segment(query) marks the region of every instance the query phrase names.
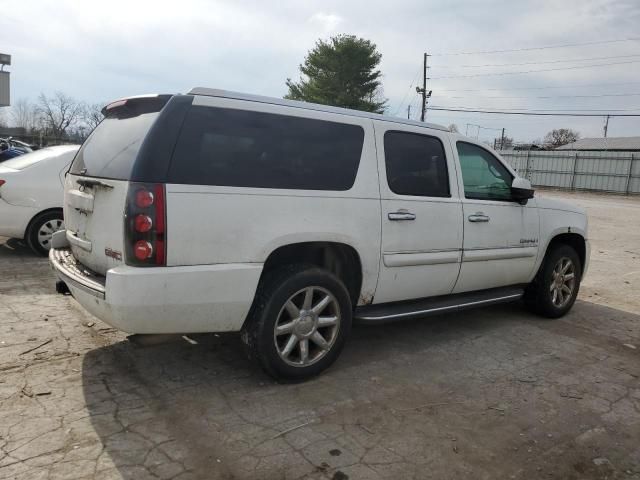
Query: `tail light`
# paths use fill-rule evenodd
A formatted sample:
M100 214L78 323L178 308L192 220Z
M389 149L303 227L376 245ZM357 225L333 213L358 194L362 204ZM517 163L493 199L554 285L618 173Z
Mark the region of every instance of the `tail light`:
M125 240L126 264L134 266L166 266L166 247L165 190L163 184L156 184L136 183L132 182L129 187L125 219Z
M4 185L6 182L5 180L1 180L0 178L0 186Z

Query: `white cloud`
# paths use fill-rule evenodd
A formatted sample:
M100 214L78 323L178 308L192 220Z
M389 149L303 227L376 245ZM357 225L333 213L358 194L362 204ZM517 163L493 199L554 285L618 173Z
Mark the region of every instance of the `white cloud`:
M319 12L312 15L309 20L312 23L320 26L325 34L334 32L339 25L345 20L340 16L336 14Z

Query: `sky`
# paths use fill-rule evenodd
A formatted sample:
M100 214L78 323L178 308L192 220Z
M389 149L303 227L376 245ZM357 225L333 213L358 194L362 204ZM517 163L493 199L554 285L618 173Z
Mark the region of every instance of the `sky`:
M148 93L184 93L196 85L280 97L286 93L285 79L299 77L298 67L317 40L341 33L356 35L373 41L382 55L383 91L388 100L387 114L407 117L407 105L411 105L414 119L419 113L419 99L414 89L421 76L423 52L430 53L427 89L432 91L431 106L492 109L545 110L640 113L640 1L636 0L482 0L435 1L427 0L366 1L314 0L245 1L183 0L179 2L136 0L99 2L74 0L0 0L0 52L11 54L12 101L60 91L83 101L100 104L124 96ZM541 138L552 128L574 128L584 137L602 136L605 115L592 118L507 116L428 110L427 121L447 125L456 123L461 132L487 141L499 135L502 128L519 143ZM609 120L609 136L640 136L640 117L616 117ZM589 45L531 50L532 48L585 43ZM458 53L524 49L517 52L458 54Z

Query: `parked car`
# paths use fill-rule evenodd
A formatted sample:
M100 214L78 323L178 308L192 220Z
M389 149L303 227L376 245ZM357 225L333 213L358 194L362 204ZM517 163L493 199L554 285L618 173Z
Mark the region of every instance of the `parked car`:
M49 147L13 158L0 164L0 236L14 237L26 240L31 249L40 254L47 255L53 233L63 228L63 183L64 175L80 145L61 146Z
M9 137L9 138L5 140L12 148L22 151L24 153L29 153L37 149L34 146L16 139L12 137Z
M0 163L15 157L22 155L27 152L23 149L15 145L7 139L0 139Z
M125 98L104 108L105 118L81 147L65 180L65 232L55 234L49 258L59 278L58 291L69 292L91 313L118 329L133 333L240 332L251 355L275 378L300 379L318 374L336 360L349 334L353 319L373 324L525 298L525 305L545 317L563 316L573 304L588 263L587 217L581 208L554 200L535 198L531 185L488 147L439 126L351 110L196 87L189 94Z

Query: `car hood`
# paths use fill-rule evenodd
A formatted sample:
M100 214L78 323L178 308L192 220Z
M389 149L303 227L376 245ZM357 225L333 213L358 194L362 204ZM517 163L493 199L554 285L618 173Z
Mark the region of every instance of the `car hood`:
M581 214L586 215L586 210L583 208L569 202L564 201L551 198L541 197L536 197L537 206L544 209L548 209L571 212L577 213Z

